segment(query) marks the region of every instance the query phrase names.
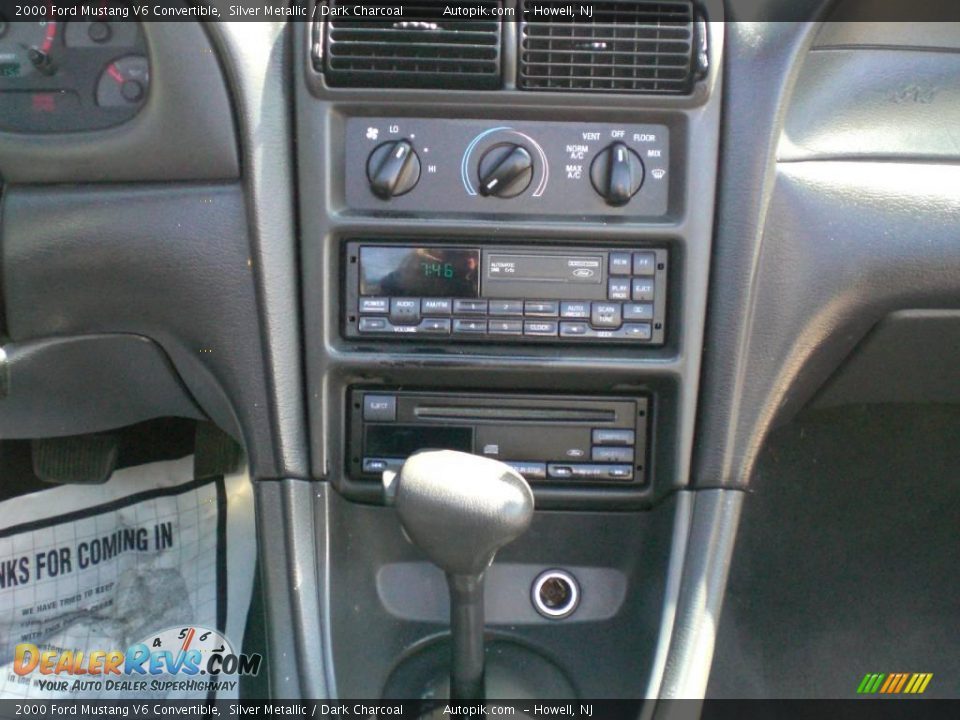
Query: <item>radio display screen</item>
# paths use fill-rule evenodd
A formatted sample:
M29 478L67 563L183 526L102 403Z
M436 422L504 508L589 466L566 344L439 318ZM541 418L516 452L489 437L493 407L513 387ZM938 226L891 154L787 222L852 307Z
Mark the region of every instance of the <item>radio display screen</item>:
M420 450L433 449L444 449L472 452L473 428L454 426L409 425L368 425L366 431L364 454L368 456L391 458L405 458Z
M480 253L479 249L431 247L381 247L365 246L360 248L360 292L362 296L479 298Z

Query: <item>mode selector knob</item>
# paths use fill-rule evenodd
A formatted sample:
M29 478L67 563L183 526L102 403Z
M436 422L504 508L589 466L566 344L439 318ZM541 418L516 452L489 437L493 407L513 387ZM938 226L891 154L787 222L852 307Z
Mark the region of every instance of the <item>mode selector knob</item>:
M481 157L478 169L480 194L487 197L512 198L522 193L529 185L533 176L533 162L529 151L521 145L512 143L502 143L487 150Z
M617 207L625 205L638 191L643 184L645 171L643 163L638 154L621 142L616 142L601 151L592 162L590 171L591 181L596 192L603 197L607 204Z
M407 193L416 185L420 178L421 167L419 158L411 143L404 139L383 143L373 150L367 161L367 173L371 191L378 197L384 200Z

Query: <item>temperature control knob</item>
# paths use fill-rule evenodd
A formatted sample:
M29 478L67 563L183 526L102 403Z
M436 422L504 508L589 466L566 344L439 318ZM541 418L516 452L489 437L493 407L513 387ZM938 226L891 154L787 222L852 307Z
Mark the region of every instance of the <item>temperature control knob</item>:
M592 162L590 171L591 181L596 192L603 197L607 204L616 207L623 206L638 192L644 181L644 166L640 157L623 143L617 141L601 151Z
M371 191L378 197L384 200L407 193L416 185L420 178L421 167L419 158L410 141L402 139L383 143L373 150L367 161L367 173Z
M533 176L533 162L529 151L521 145L510 143L503 143L492 147L484 153L480 160L478 171L479 177L479 191L481 195L503 198L512 198L522 193L529 185Z

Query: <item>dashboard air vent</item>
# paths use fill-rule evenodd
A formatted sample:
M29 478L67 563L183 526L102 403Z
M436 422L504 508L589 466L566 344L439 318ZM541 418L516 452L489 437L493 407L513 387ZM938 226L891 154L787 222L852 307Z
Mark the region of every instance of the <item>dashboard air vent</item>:
M566 0L521 0L519 85L522 89L556 91L673 94L689 93L693 84L695 49L693 3L686 0L666 0L659 2L643 0L606 0L592 3L593 16L562 17L563 10L572 7ZM551 21L551 9L558 13Z
M363 3L364 12L385 14L402 8L402 13L395 16L382 14L354 15L358 4L344 0L330 0L326 3L329 13L325 26L324 69L328 84L340 87L390 87L468 89L497 89L501 83L500 22L496 20L442 20L436 2L428 0L418 2L379 0ZM475 0L470 4L499 8L503 0ZM337 15L344 9L352 14Z

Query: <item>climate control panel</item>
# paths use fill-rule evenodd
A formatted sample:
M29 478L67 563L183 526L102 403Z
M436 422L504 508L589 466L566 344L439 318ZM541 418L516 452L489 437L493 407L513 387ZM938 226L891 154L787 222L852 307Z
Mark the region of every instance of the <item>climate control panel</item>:
M668 214L670 181L669 129L663 124L623 124L580 122L496 122L477 120L393 118L352 118L346 122L345 163L346 202L355 210L486 214L620 216L655 218Z

